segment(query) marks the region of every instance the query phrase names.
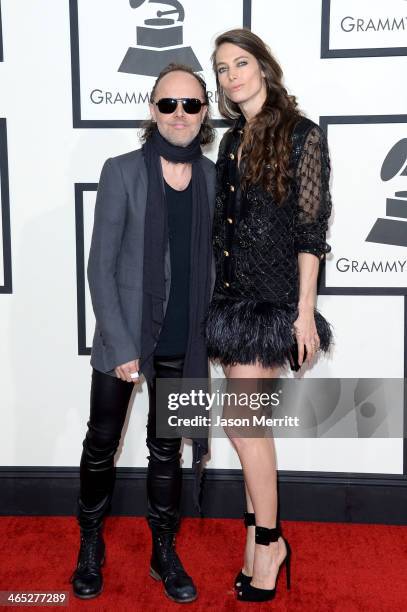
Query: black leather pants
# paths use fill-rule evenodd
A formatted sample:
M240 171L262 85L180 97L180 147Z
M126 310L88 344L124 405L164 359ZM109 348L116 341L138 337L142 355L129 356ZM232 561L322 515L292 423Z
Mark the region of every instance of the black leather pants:
M77 516L80 526L85 529L101 526L103 518L110 506L115 477L114 457L118 447L134 383L123 382L118 378L93 370L90 401L90 414L86 436L83 442L83 450L80 465L80 489L77 510ZM155 533L173 533L177 531L179 523L179 507L181 488L182 471L180 465L180 452L181 438L156 438L156 415L159 408L156 404L156 387L155 378L149 386L149 411L147 427L147 445L150 452L147 475L148 521L151 528ZM157 378L181 378L183 367L183 357L154 357L154 364Z

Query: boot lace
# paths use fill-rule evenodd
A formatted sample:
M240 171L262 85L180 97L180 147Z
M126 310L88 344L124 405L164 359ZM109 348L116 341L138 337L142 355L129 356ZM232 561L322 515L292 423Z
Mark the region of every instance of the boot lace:
M100 564L100 560L98 558L98 546L99 534L98 530L93 532L84 534L83 532L81 535L81 540L80 557L78 567L83 570L85 569L91 572L93 571L97 571Z

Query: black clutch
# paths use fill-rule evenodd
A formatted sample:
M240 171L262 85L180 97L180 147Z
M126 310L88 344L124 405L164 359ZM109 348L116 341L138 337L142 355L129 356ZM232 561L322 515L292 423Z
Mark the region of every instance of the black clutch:
M290 350L290 366L292 371L298 371L301 367L298 360L298 345L296 341L295 340ZM304 348L304 352L303 363L305 360L307 355L307 351L305 345Z

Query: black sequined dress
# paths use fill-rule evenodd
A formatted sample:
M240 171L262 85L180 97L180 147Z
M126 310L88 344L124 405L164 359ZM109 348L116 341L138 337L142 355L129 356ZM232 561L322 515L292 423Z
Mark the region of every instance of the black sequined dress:
M298 252L311 253L322 259L330 249L325 238L331 207L329 187L330 163L326 138L319 126L305 118L301 118L293 129L290 165L292 177L286 200L278 206L272 196L259 186L250 185L246 190L240 190L237 154L243 132L244 120L242 116L222 138L217 165L217 195L214 219L213 238L217 277L206 325L206 337L210 359L226 364L252 364L258 361L266 367L286 364L289 352L294 343L293 324L298 315L299 283ZM331 327L316 308L315 321L322 351L327 351L332 339Z

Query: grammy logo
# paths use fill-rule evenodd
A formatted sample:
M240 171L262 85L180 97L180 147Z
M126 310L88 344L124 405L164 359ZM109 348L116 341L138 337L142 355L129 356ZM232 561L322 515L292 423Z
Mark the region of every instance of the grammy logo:
M183 46L183 25L176 25L174 18L168 18L169 15L177 15L177 22L183 23L185 16L185 12L181 3L177 0L148 0L149 3L165 4L171 6L172 10L162 11L158 9L156 18L146 19L143 26L137 26L136 47L130 47L127 51L118 71L121 72L156 77L168 63L180 63L190 65L194 71L201 71L202 67L190 46ZM146 0L129 0L131 8L138 9Z
M376 243L407 247L407 191L397 191L394 197L386 198L386 216L395 218L397 219L390 219L378 218L375 223L365 241ZM407 176L407 164L403 167L407 159L407 138L403 138L392 147L386 156L382 165L381 172L381 180L387 181L395 177L398 173L402 176Z

